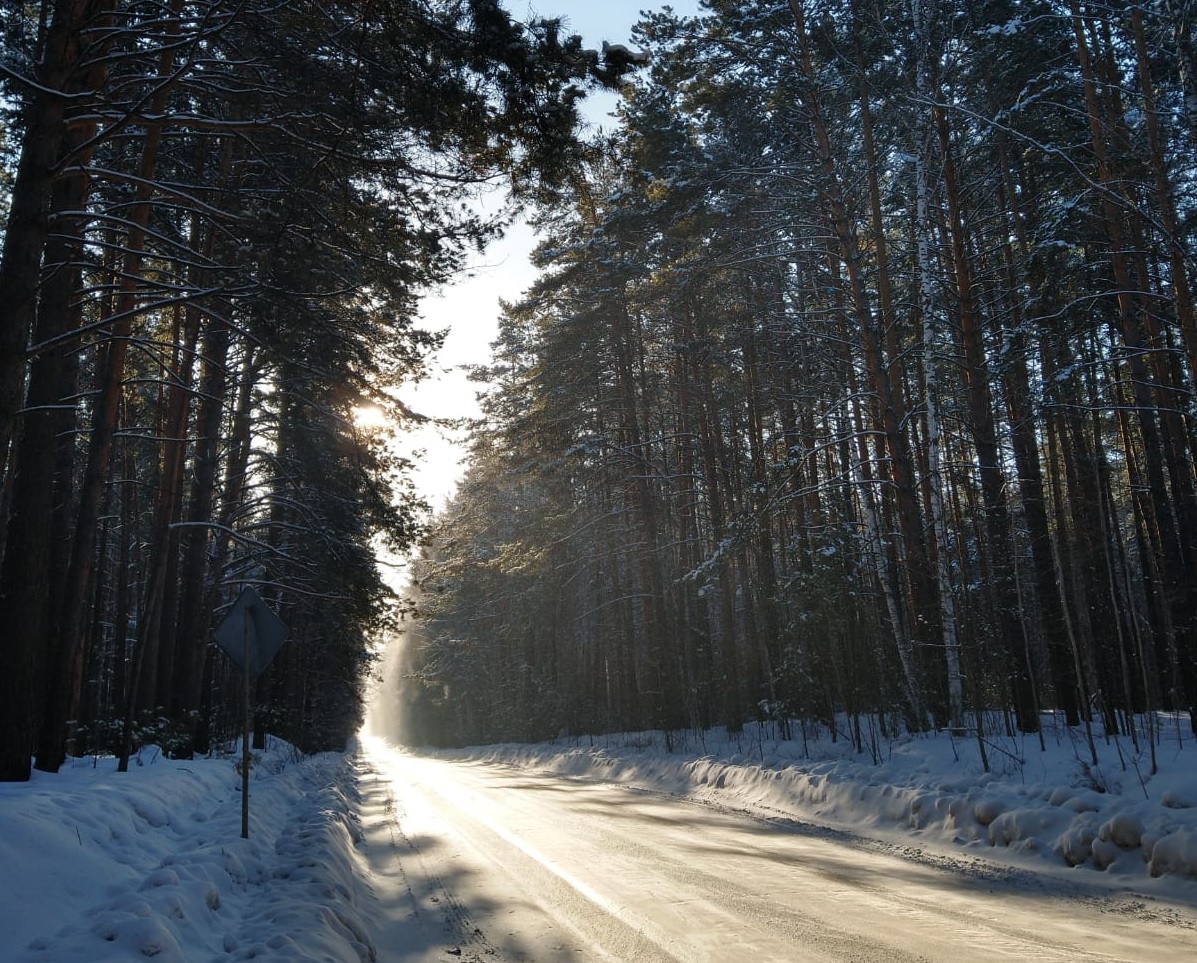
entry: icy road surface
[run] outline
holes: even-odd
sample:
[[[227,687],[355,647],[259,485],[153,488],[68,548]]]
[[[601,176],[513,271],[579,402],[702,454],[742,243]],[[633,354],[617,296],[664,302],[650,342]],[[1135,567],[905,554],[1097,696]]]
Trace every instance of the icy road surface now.
[[[374,919],[379,960],[419,963],[436,960],[493,961],[699,961],[815,963],[819,961],[1150,961],[1197,960],[1197,932],[1191,912],[1005,869],[971,858],[903,853],[893,846],[796,822],[765,820],[672,797],[499,766],[438,760],[402,753],[377,740],[363,743],[363,840],[379,902]]]

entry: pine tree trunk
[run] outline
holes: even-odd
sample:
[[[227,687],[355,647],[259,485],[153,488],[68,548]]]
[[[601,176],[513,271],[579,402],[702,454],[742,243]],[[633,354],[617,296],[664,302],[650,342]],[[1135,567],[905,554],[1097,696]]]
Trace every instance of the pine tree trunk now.
[[[1008,243],[1002,250],[1006,274],[1007,306],[1012,322],[1006,327],[996,315],[1002,355],[1001,378],[1022,509],[1030,543],[1037,610],[1047,648],[1048,663],[1057,706],[1064,711],[1068,726],[1078,725],[1080,718],[1064,611],[1061,607],[1048,520],[1048,511],[1036,419],[1032,403],[1029,350],[1024,325],[1026,321],[1020,289],[1025,282],[1031,293],[1030,304],[1048,302],[1040,314],[1051,315],[1056,308],[1046,292],[1041,269],[1033,267],[1020,197],[1034,192],[1028,189],[1020,194],[1014,183],[1015,166],[1004,131],[995,130],[996,164],[1001,174],[998,201],[1007,214],[1020,261],[1027,266],[1025,278],[1015,270],[1016,255]],[[992,95],[988,91],[990,113],[997,114]]]
[[[71,538],[65,524],[70,505],[64,502],[71,489],[72,447],[68,447],[60,432],[73,426],[74,406],[67,393],[77,376],[76,348],[61,339],[78,326],[79,309],[73,305],[79,290],[78,258],[82,252],[82,219],[64,213],[83,211],[87,193],[86,177],[77,175],[59,179],[52,192],[52,208],[57,212],[55,234],[46,247],[47,284],[39,307],[35,341],[52,345],[33,359],[28,394],[17,447],[17,465],[4,574],[9,589],[0,593],[0,621],[45,651],[45,709],[36,747],[37,768],[55,773],[65,759],[64,733],[56,721],[79,717],[67,702],[67,692],[60,674],[62,663],[60,624]],[[5,603],[23,596],[19,612],[4,613]],[[70,143],[80,143],[87,133],[67,138]],[[46,519],[52,520],[47,536]]]
[[[1185,257],[1186,251],[1179,232],[1173,188],[1165,160],[1149,56],[1145,39],[1142,8],[1133,5],[1129,8],[1145,127],[1148,135],[1151,166],[1159,219],[1167,248],[1175,311],[1183,342],[1188,369],[1190,391],[1197,391],[1197,324]]]
[[[931,108],[943,164],[944,188],[951,242],[950,246],[956,284],[956,319],[963,347],[965,391],[983,498],[995,603],[996,632],[1001,638],[1006,657],[1006,668],[1011,678],[1017,724],[1022,732],[1036,732],[1039,727],[1029,673],[1030,655],[1025,646],[1025,640],[1014,617],[1018,609],[1012,568],[1013,546],[992,399],[989,387],[990,375],[986,361],[966,241],[964,218],[961,208],[960,191],[946,113],[941,106]]]
[[[1197,148],[1197,45],[1194,40],[1194,0],[1163,0],[1163,5],[1171,20],[1173,37],[1176,48],[1176,59],[1190,132],[1191,146]]]
[[[81,27],[106,13],[114,0],[55,0],[42,58],[34,74],[38,88],[25,112],[20,156],[13,186],[0,259],[0,305],[5,306],[0,327],[0,478],[7,474],[7,461],[25,388],[26,348],[36,317],[41,262],[48,228],[47,206],[66,131],[64,120],[69,98],[61,92],[81,93],[77,86],[71,91],[72,79],[81,64]],[[9,765],[0,763],[0,779]]]
[[[900,391],[895,391],[876,332],[876,319],[862,271],[863,258],[848,208],[826,122],[816,93],[812,88],[805,93],[819,166],[825,178],[831,225],[848,279],[849,292],[871,385],[877,399],[876,407],[888,457],[882,463],[887,465],[908,564],[903,566],[902,577],[908,580],[913,616],[909,624],[917,646],[927,647],[942,631],[938,594],[929,563],[915,481],[914,464],[907,437],[905,413]],[[803,10],[800,0],[788,0],[797,23],[800,65],[805,79],[812,84],[817,81],[811,60]],[[936,716],[943,716],[947,708],[940,696],[934,696],[929,707]],[[940,691],[940,685],[927,690],[930,695]]]
[[[167,631],[167,626],[174,626],[167,603],[177,541],[172,524],[178,517],[184,480],[184,459],[194,360],[198,339],[200,312],[190,306],[185,313],[186,321],[176,354],[177,364],[171,373],[163,429],[160,434],[162,451],[159,480],[148,542],[148,566],[146,572],[146,595],[138,622],[138,649],[144,653],[137,700],[140,706],[168,708],[162,697],[171,678],[173,663],[173,637]],[[164,649],[171,649],[169,656],[164,656]]]
[[[941,460],[942,442],[939,424],[940,392],[936,368],[939,351],[939,307],[930,247],[933,230],[929,177],[929,168],[932,151],[932,130],[924,131],[923,143],[914,145],[916,164],[915,218],[914,223],[920,318],[922,322],[922,362],[926,432],[926,485],[940,607],[940,618],[946,674],[948,724],[956,731],[963,730],[963,687],[955,605],[949,567],[949,542],[944,502]],[[931,98],[929,14],[914,0],[911,13],[915,24],[916,64],[916,97],[924,103]]]
[[[25,390],[27,345],[36,319],[42,258],[47,236],[49,199],[66,132],[64,121],[68,99],[60,92],[68,90],[81,61],[80,29],[110,8],[113,0],[58,0],[54,5],[41,62],[34,76],[39,86],[24,114],[24,130],[0,256],[0,303],[4,309],[0,326],[0,477],[14,477],[10,471],[11,447]],[[4,621],[5,631],[0,637],[0,658],[6,666],[0,680],[0,781],[28,781],[35,738],[34,695],[40,686],[38,662],[44,628],[43,597],[24,597],[27,592],[44,592],[46,586],[12,585],[13,575],[1,590],[9,599],[0,604],[30,605],[31,611],[20,620],[40,620],[17,631],[16,622]],[[26,514],[18,524],[37,524],[28,507],[18,506],[7,491],[0,503],[13,505],[12,511]],[[44,567],[43,549],[36,549],[35,563]],[[6,519],[0,519],[0,529],[7,533]],[[48,512],[39,521],[44,525]]]
[[[1098,84],[1085,32],[1085,23],[1078,0],[1068,0],[1072,21],[1098,182],[1102,188],[1102,218],[1110,243],[1110,263],[1117,291],[1118,330],[1128,350],[1127,363],[1136,404],[1148,486],[1151,493],[1155,518],[1153,522],[1159,533],[1162,552],[1160,567],[1176,623],[1183,625],[1189,620],[1188,601],[1191,596],[1184,567],[1182,545],[1173,522],[1173,507],[1170,503],[1164,470],[1165,456],[1152,386],[1143,355],[1145,344],[1135,294],[1138,289],[1129,269],[1123,212],[1115,201],[1119,193],[1106,141],[1106,132],[1097,92]],[[1181,681],[1185,689],[1184,700],[1197,711],[1197,673],[1184,670]],[[1193,728],[1197,731],[1196,711],[1193,717]],[[1184,469],[1173,467],[1174,477]],[[1166,436],[1169,428],[1164,423],[1163,431]]]
[[[673,663],[671,638],[672,634],[664,609],[664,591],[659,569],[660,528],[652,484],[653,468],[641,424],[641,405],[636,385],[636,362],[641,337],[626,304],[613,305],[613,344],[617,382],[620,403],[619,420],[622,439],[630,460],[628,475],[636,519],[637,567],[642,596],[643,632],[654,677],[654,688],[657,693],[653,724],[667,728],[676,723],[680,701],[674,690],[676,679],[668,670]]]
[[[239,500],[232,502],[214,527],[222,423],[228,389],[226,372],[231,334],[228,324],[216,316],[208,320],[201,351],[202,359],[191,492],[188,502],[180,579],[183,590],[179,608],[173,688],[176,713],[199,709],[204,655],[215,597],[212,589],[219,584],[220,567],[210,567],[209,548],[229,542],[226,530],[232,524],[231,512]],[[248,456],[249,400],[252,391],[253,369],[242,371],[239,403],[234,425],[233,450],[225,480],[226,494],[230,499],[244,490],[244,475]],[[213,551],[217,562],[225,553]]]
[[[84,622],[95,557],[97,523],[123,386],[125,365],[133,318],[138,306],[138,280],[141,270],[155,174],[162,137],[162,122],[148,123],[142,145],[135,200],[130,209],[121,274],[109,338],[102,349],[98,366],[99,395],[93,409],[87,464],[79,492],[79,504],[69,570],[63,600],[59,649],[61,656],[60,677],[65,693],[53,703],[53,711],[43,723],[47,730],[62,729],[63,723],[77,711],[85,666]],[[160,84],[148,106],[153,117],[163,115],[170,85]],[[168,46],[159,60],[160,76],[168,77],[174,53]],[[139,673],[135,667],[131,694],[135,694]],[[135,666],[140,666],[143,654],[140,648],[135,656]],[[56,771],[55,754],[46,760]],[[177,19],[172,21],[172,28],[177,29]]]

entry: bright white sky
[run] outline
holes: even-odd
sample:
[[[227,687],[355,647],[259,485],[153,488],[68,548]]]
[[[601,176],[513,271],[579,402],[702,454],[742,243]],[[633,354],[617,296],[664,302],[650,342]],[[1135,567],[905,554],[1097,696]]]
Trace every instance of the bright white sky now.
[[[517,224],[503,241],[495,244],[474,264],[470,275],[447,287],[440,295],[428,298],[421,308],[426,327],[450,330],[446,344],[434,367],[435,377],[402,393],[405,402],[421,413],[446,419],[476,415],[475,385],[467,381],[461,367],[489,362],[491,343],[494,339],[500,299],[514,301],[532,284],[535,274],[527,258],[537,242],[529,228]],[[603,40],[626,44],[642,9],[656,9],[666,4],[647,0],[543,0],[525,5],[524,0],[510,0],[509,6],[521,16],[531,12],[547,16],[560,14],[570,31],[581,34],[587,46],[598,49]],[[426,429],[409,433],[402,442],[403,451],[426,451],[416,475],[419,489],[436,509],[442,507],[459,479],[464,448],[438,430]],[[615,105],[612,96],[588,99],[590,123],[597,125],[609,123],[608,115]],[[673,0],[669,5],[682,14],[697,14],[699,0]]]

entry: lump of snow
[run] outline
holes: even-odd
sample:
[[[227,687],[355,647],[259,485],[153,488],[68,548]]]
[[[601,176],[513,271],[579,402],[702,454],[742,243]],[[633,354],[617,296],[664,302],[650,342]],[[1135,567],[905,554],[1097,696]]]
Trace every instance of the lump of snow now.
[[[1050,830],[1052,821],[1047,813],[1041,810],[1020,809],[1003,812],[993,820],[989,827],[989,839],[992,846],[1007,847],[1021,840],[1025,840]]]
[[[177,873],[170,869],[165,867],[161,867],[149,875],[143,884],[141,889],[174,885],[179,884],[179,877]]]
[[[1090,823],[1078,822],[1065,831],[1058,839],[1056,849],[1069,866],[1079,866],[1090,858],[1094,842],[1097,838],[1097,831]]]
[[[1134,813],[1124,812],[1116,814],[1102,825],[1098,832],[1098,837],[1105,842],[1109,842],[1122,849],[1127,850],[1138,848],[1141,844],[1145,830],[1142,820]]]
[[[916,829],[924,829],[929,825],[934,814],[935,806],[935,796],[930,793],[923,793],[912,798],[909,805],[909,825]]]
[[[111,960],[144,957],[156,958],[162,963],[186,963],[186,958],[175,936],[162,920],[144,917],[140,914],[117,911],[108,914],[94,926],[93,932],[105,942],[114,944],[112,952],[96,946],[93,950],[95,960]]]
[[[992,797],[978,799],[973,808],[973,815],[982,826],[989,826],[1006,808],[999,799]]]
[[[1154,879],[1166,874],[1197,877],[1197,831],[1187,830],[1179,830],[1159,839],[1151,849],[1149,867],[1150,874]]]
[[[151,828],[161,828],[169,825],[170,821],[169,813],[165,807],[152,800],[144,798],[134,798],[131,802],[134,813],[148,824]]]
[[[1097,812],[1102,808],[1104,801],[1100,795],[1092,791],[1085,791],[1071,797],[1063,804],[1064,808],[1070,809],[1076,813]]]
[[[1092,842],[1091,853],[1094,867],[1103,872],[1112,865],[1121,853],[1119,847],[1109,840],[1098,838]]]
[[[1169,789],[1164,792],[1161,797],[1161,803],[1164,807],[1172,809],[1182,809],[1197,808],[1197,799],[1192,794],[1173,789]]]
[[[1047,801],[1054,806],[1062,806],[1073,798],[1074,792],[1070,787],[1053,787],[1048,794]]]

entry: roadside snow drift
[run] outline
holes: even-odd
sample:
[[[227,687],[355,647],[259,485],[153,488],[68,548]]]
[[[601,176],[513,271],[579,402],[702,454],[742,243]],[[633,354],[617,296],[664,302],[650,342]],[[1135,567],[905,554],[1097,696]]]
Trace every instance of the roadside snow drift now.
[[[127,774],[116,773],[114,759],[77,759],[55,776],[37,773],[30,783],[0,785],[0,961],[17,963],[100,963],[152,958],[162,963],[319,960],[349,963],[394,958],[396,942],[438,960],[458,952],[421,920],[398,863],[379,876],[369,858],[399,859],[404,815],[390,810],[357,752],[304,757],[283,743],[256,755],[251,782],[251,839],[240,839],[240,778],[233,757],[174,762],[148,747]],[[801,820],[872,837],[902,850],[954,852],[1048,874],[1079,873],[1106,888],[1197,905],[1197,747],[1186,717],[1159,717],[1153,774],[1147,733],[1096,742],[1096,766],[1081,735],[1048,715],[1041,749],[1038,737],[989,738],[990,773],[983,770],[978,744],[943,733],[886,741],[873,734],[858,753],[851,739],[811,729],[784,741],[767,725],[728,738],[724,733],[642,733],[528,746],[508,745],[439,753],[443,757],[544,769],[580,779],[609,782],[748,811],[768,819]],[[374,885],[390,885],[394,893],[375,893]]]
[[[354,780],[350,758],[336,753],[305,758],[281,743],[257,758],[251,777],[251,839],[240,839],[240,777],[232,758],[171,762],[149,747],[125,775],[116,772],[114,759],[74,760],[59,775],[38,774],[29,785],[0,785],[0,864],[5,868],[0,900],[0,960],[78,963],[152,958],[163,963],[215,959],[272,961],[318,960],[356,962],[375,959],[358,907],[367,891],[357,867]]]
[[[753,728],[732,739],[716,733],[673,735],[675,752],[665,751],[661,734],[647,733],[528,746],[507,745],[441,753],[447,757],[473,758],[611,781],[651,790],[691,795],[718,804],[945,848],[960,848],[1027,867],[1083,867],[1128,884],[1166,876],[1196,891],[1197,869],[1197,745],[1186,716],[1158,718],[1157,773],[1152,774],[1147,734],[1140,731],[1137,751],[1128,736],[1097,740],[1098,763],[1094,766],[1082,735],[1048,714],[1044,719],[1045,746],[1034,735],[988,740],[989,772],[984,772],[977,743],[940,733],[875,743],[861,755],[843,734],[833,743],[824,730],[801,740],[769,738],[770,727]]]

